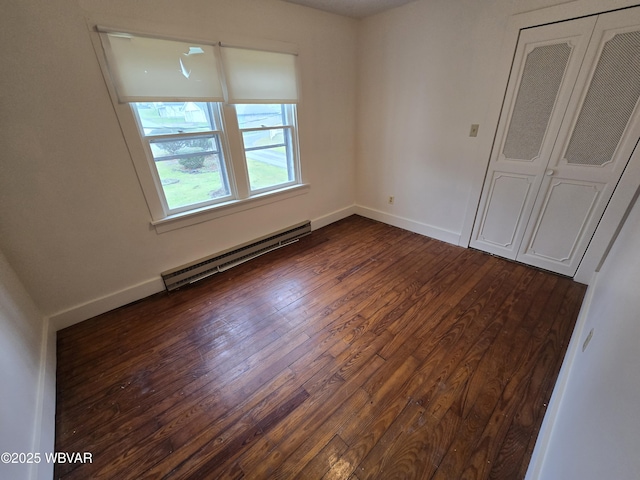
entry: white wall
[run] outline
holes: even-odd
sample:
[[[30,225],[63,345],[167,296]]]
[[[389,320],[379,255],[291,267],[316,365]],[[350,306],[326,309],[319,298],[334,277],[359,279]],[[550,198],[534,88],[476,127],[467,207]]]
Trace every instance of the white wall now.
[[[530,469],[527,479],[544,480],[566,479],[599,480],[606,478],[621,480],[634,480],[640,478],[640,417],[638,410],[640,403],[640,354],[638,348],[640,336],[640,263],[640,202],[637,202],[596,279],[589,287],[590,302],[583,304],[580,323],[576,328],[575,353],[568,366],[563,368],[561,378],[566,375],[560,392],[554,394],[554,400],[561,393],[556,405],[549,405],[556,410],[545,422]],[[594,336],[583,353],[582,346],[592,328]]]
[[[0,247],[44,315],[77,321],[161,289],[160,272],[247,241],[303,220],[314,220],[352,207],[355,200],[355,74],[356,21],[275,0],[117,0],[108,2],[97,0],[24,0],[4,4],[0,18],[0,44],[2,63],[0,78],[0,136],[2,171],[0,178]],[[217,39],[228,34],[297,44],[300,56],[303,101],[299,107],[300,141],[303,177],[312,186],[308,194],[159,235],[149,224],[150,217],[91,43],[85,17],[122,19],[153,25],[172,35],[208,34]]]
[[[41,314],[7,262],[4,256],[0,251],[0,385],[2,385],[0,396],[0,453],[52,452],[53,448],[55,393],[54,377],[55,357],[43,351],[43,341],[47,341],[45,330],[46,323]],[[44,463],[37,465],[0,463],[0,478],[6,479],[51,478],[53,467]]]
[[[453,243],[461,234],[467,213],[469,196],[478,183],[477,171],[485,172],[495,128],[491,126],[496,82],[506,82],[506,78],[497,78],[497,71],[501,76],[502,44],[510,15],[568,2],[554,0],[421,0],[367,19],[361,24],[359,43],[357,132],[357,202],[363,213],[381,217],[392,223],[399,223]],[[480,124],[478,138],[468,137],[471,124]],[[388,195],[395,195],[394,206],[387,203]]]

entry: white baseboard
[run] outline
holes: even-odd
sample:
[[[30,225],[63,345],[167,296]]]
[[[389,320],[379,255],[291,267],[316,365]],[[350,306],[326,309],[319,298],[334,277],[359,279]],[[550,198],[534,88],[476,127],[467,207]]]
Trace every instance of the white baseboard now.
[[[41,343],[39,383],[36,401],[36,416],[32,451],[40,453],[43,458],[46,453],[55,452],[55,420],[56,398],[56,332],[52,328],[50,319],[44,318],[43,323]],[[33,464],[30,474],[31,480],[50,480],[54,476],[53,463],[43,461],[38,464]]]
[[[574,363],[580,350],[586,324],[593,297],[593,293],[596,288],[598,274],[596,272],[590,281],[566,353],[547,409],[536,442],[526,475],[525,480],[542,480],[540,477],[556,421]]]
[[[122,306],[160,292],[164,290],[164,285],[160,276],[113,293],[57,313],[50,317],[49,322],[54,332]],[[354,214],[358,214],[394,226],[450,243],[457,245],[461,235],[418,222],[361,206],[353,205],[312,220],[311,225],[313,231]]]
[[[449,243],[458,246],[460,239],[460,234],[426,224],[417,221],[394,215],[367,207],[356,205],[355,210],[356,214],[416,233]]]
[[[160,276],[156,278],[152,279],[85,303],[57,313],[50,317],[50,322],[54,331],[60,330],[106,312],[165,290],[164,285]],[[311,221],[312,231],[349,216],[355,214],[355,206],[352,206],[336,211]]]
[[[357,206],[354,205],[338,210],[313,220],[311,220],[311,225],[312,231],[323,227],[352,215],[356,214],[356,207]]]
[[[130,303],[162,291],[165,289],[162,279],[159,275],[158,277],[127,288],[71,308],[53,315],[50,318],[54,331],[60,330],[85,320]]]

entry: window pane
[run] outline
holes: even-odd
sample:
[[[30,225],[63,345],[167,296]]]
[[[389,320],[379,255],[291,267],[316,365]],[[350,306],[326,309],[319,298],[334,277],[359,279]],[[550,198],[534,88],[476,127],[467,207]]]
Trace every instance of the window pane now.
[[[263,148],[270,147],[285,146],[285,133],[289,129],[276,128],[278,129],[256,130],[243,132],[244,149]]]
[[[216,141],[213,136],[203,137],[183,137],[168,139],[154,139],[150,141],[150,144],[154,159],[158,160],[162,159],[183,158],[190,155],[193,156],[204,153],[219,153]]]
[[[144,132],[145,136],[206,131],[217,130],[214,119],[206,102],[156,102],[140,103],[141,102],[132,104],[137,113]]]
[[[231,195],[223,161],[218,149],[216,136],[183,138],[168,140],[155,140],[150,143],[156,167],[169,208],[174,209],[210,201]]]
[[[156,163],[157,168],[162,184],[163,189],[169,208],[173,209],[205,202],[228,196],[230,191],[224,181],[224,173],[221,168],[220,158],[216,155],[211,155],[206,157],[201,168],[195,171],[184,168],[177,160],[160,161]]]
[[[235,106],[240,129],[252,128],[256,128],[287,125],[286,118],[283,105],[279,104],[250,104],[244,105],[240,104]]]
[[[259,131],[243,132],[248,171],[251,190],[257,190],[275,186],[293,181],[295,177],[290,154],[290,133],[288,129],[272,129]]]

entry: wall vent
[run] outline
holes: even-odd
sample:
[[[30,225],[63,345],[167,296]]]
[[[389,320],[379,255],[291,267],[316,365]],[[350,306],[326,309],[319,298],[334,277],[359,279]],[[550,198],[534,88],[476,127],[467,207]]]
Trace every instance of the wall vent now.
[[[171,291],[217,273],[225,271],[235,266],[274,250],[298,241],[302,237],[311,233],[310,221],[307,221],[233,248],[196,261],[192,263],[161,273],[167,291]]]

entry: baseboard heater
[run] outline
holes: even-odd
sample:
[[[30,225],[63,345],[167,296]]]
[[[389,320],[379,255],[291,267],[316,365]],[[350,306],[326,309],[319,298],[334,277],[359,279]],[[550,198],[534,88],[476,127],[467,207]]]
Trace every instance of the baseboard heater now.
[[[310,221],[306,221],[233,248],[176,268],[161,273],[167,291],[171,291],[217,273],[225,271],[235,266],[274,250],[298,241],[302,237],[311,233]]]

